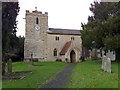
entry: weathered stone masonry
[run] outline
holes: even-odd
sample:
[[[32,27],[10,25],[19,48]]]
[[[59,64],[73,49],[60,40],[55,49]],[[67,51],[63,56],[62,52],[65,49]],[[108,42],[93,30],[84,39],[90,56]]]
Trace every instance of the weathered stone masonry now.
[[[80,34],[80,30],[65,29],[55,28],[49,28],[48,25],[48,14],[47,12],[43,13],[36,10],[31,12],[30,13],[27,9],[26,11],[26,18],[25,16],[26,22],[25,40],[24,45],[24,55],[25,61],[30,60],[31,56],[34,58],[38,59],[40,61],[56,61],[56,59],[61,59],[63,61],[68,60],[68,62],[72,62],[73,59],[76,62],[78,62],[82,52],[82,43]],[[55,51],[56,50],[57,55],[54,55]],[[68,46],[67,42],[70,42]],[[61,54],[61,52],[63,53],[65,54]],[[35,27],[38,26],[40,27]],[[73,54],[71,53],[74,52]],[[57,40],[56,38],[57,36]],[[36,29],[37,28],[39,29]]]

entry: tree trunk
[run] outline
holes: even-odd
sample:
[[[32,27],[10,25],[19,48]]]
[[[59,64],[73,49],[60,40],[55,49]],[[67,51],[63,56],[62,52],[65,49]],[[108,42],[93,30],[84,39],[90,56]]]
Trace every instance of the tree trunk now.
[[[120,48],[119,48],[115,50],[116,57],[116,61],[120,62]]]

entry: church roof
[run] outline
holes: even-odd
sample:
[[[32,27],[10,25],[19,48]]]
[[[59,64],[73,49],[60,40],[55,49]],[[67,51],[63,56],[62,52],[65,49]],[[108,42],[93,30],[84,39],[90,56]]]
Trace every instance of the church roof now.
[[[46,33],[51,34],[59,34],[72,35],[80,35],[80,30],[69,29],[65,29],[55,28],[49,28],[48,32]]]
[[[65,54],[70,46],[71,45],[71,41],[70,41],[66,42],[66,43],[62,49],[60,53],[60,55],[65,55]]]

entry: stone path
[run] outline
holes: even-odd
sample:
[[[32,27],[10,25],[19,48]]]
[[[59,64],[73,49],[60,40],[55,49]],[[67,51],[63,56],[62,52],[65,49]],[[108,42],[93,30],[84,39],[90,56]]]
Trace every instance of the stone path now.
[[[50,81],[47,81],[49,82],[45,84],[40,88],[64,88],[66,84],[70,81],[70,77],[72,73],[73,67],[74,69],[75,64],[70,63],[70,65],[69,63],[67,67],[66,67],[56,75],[56,77]]]

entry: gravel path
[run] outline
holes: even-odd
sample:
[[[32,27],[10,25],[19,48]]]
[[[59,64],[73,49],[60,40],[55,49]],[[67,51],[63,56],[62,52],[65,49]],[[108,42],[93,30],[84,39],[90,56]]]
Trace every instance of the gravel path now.
[[[57,76],[50,81],[47,81],[49,82],[45,84],[40,88],[64,88],[66,84],[70,81],[70,77],[72,73],[73,67],[74,69],[75,64],[70,63],[70,65],[69,63],[67,67],[66,67],[56,75]]]

